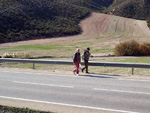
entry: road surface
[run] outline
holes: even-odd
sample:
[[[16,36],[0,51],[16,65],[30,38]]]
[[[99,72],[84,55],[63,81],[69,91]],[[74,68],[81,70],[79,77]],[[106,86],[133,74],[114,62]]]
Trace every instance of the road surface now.
[[[59,74],[61,75],[48,74],[23,72],[18,72],[0,71],[0,104],[12,106],[25,107],[38,109],[42,110],[51,111],[62,113],[120,113],[150,113],[150,81],[148,80],[125,79],[117,78],[118,77],[113,78],[109,77],[93,76],[93,74],[89,74],[80,76],[69,75],[71,76]]]

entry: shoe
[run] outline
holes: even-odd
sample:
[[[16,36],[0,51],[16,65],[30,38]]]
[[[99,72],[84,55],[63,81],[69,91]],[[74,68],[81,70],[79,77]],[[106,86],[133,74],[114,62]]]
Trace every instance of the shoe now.
[[[79,74],[75,74],[78,76],[79,76]]]
[[[82,68],[82,74],[84,70]]]
[[[85,72],[88,73],[90,72]]]

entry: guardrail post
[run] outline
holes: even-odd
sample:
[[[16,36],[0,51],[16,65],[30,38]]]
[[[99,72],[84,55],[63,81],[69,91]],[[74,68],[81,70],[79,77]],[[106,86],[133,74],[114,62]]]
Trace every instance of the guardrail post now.
[[[134,63],[132,66],[132,75],[134,75]]]
[[[33,60],[33,69],[35,69],[35,64]]]

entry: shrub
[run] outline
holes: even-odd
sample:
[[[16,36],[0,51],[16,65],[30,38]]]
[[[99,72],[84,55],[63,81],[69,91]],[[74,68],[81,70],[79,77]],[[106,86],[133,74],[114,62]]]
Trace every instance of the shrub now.
[[[7,53],[6,53],[2,55],[2,58],[13,58],[13,56],[11,54]]]
[[[26,53],[12,53],[14,54],[4,53],[6,54],[2,55],[2,58],[18,58],[25,59],[29,59],[33,58],[30,54]]]
[[[135,42],[137,41],[131,40],[133,41],[129,41],[123,42],[119,44],[115,47],[115,55],[120,56],[130,56],[139,55],[140,54],[139,51],[139,43]]]
[[[143,43],[145,44],[140,44],[139,49],[141,55],[150,55],[150,43]]]
[[[147,24],[150,29],[150,18],[147,19]]]

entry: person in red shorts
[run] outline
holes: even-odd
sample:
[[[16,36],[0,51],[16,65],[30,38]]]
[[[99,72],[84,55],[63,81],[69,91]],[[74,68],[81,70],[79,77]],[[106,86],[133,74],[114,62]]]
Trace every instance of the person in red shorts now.
[[[73,57],[73,62],[76,68],[73,70],[73,73],[77,75],[78,77],[79,75],[79,66],[81,62],[80,50],[79,47],[76,51],[76,52]]]

